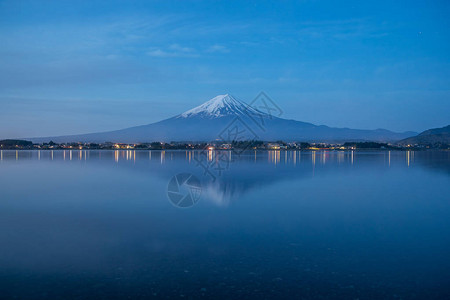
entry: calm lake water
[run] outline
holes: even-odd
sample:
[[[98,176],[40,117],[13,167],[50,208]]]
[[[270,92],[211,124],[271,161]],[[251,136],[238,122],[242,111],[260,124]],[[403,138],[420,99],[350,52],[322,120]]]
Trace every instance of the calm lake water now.
[[[450,152],[350,152],[250,151],[237,155],[230,152],[166,151],[1,151],[0,170],[0,298],[77,298],[82,299],[141,298],[290,299],[450,299]]]

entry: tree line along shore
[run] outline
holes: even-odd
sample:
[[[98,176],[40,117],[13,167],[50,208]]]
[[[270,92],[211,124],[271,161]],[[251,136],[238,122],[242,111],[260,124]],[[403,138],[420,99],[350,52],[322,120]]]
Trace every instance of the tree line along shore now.
[[[35,143],[26,140],[10,139],[0,140],[0,150],[71,150],[117,150],[121,149],[148,150],[202,150],[206,149],[213,150],[227,150],[238,149],[261,150],[359,150],[420,150],[435,149],[450,150],[450,145],[441,143],[437,144],[424,144],[404,145],[392,143],[387,143],[364,141],[350,141],[338,143],[304,142],[264,141],[242,141],[220,142],[216,141],[212,142],[172,142],[168,143],[162,142],[138,143],[116,143],[112,142],[100,143],[83,143],[79,142],[65,143],[56,143],[52,141],[45,143]]]

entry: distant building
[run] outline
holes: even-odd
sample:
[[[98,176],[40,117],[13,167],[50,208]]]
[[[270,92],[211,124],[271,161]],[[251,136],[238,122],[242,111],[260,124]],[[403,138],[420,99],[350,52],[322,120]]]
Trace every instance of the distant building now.
[[[267,149],[274,150],[279,150],[281,148],[279,144],[277,143],[268,143],[267,145]]]

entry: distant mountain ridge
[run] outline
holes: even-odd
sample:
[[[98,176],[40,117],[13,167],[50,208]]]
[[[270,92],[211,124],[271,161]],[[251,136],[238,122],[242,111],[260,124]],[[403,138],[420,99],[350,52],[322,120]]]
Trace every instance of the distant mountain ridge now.
[[[178,141],[206,141],[223,140],[263,140],[306,141],[310,142],[319,141],[323,142],[342,141],[397,141],[418,134],[414,132],[398,133],[383,129],[371,130],[364,130],[344,128],[334,128],[322,125],[318,126],[310,123],[276,117],[255,107],[251,106],[229,94],[217,96],[199,106],[173,117],[155,123],[118,130],[106,132],[54,137],[30,138],[34,142],[47,142],[51,140],[58,143],[67,142],[108,142],[141,143],[157,141],[165,142]],[[234,137],[229,133],[246,131],[244,135]]]
[[[428,145],[445,144],[450,145],[450,125],[440,128],[436,128],[427,130],[421,133],[416,136],[404,139],[399,142],[399,144],[404,145]]]

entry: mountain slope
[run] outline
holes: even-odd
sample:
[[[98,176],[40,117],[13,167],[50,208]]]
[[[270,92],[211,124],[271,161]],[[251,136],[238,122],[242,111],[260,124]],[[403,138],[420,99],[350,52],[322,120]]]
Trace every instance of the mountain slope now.
[[[51,140],[55,142],[116,142],[133,143],[159,141],[169,142],[174,141],[206,141],[219,140],[248,140],[252,139],[265,140],[308,141],[339,141],[360,140],[383,141],[393,141],[416,135],[414,132],[397,133],[382,129],[372,130],[361,130],[345,128],[333,128],[326,126],[319,126],[309,123],[293,120],[289,120],[276,117],[250,106],[230,95],[226,94],[217,96],[201,105],[174,117],[151,124],[139,126],[108,132],[56,137],[30,138],[34,142],[47,142]],[[246,131],[236,137],[233,133]]]
[[[416,136],[404,139],[399,142],[399,144],[404,145],[430,145],[445,144],[450,145],[450,125],[444,127],[431,129],[425,131]]]

